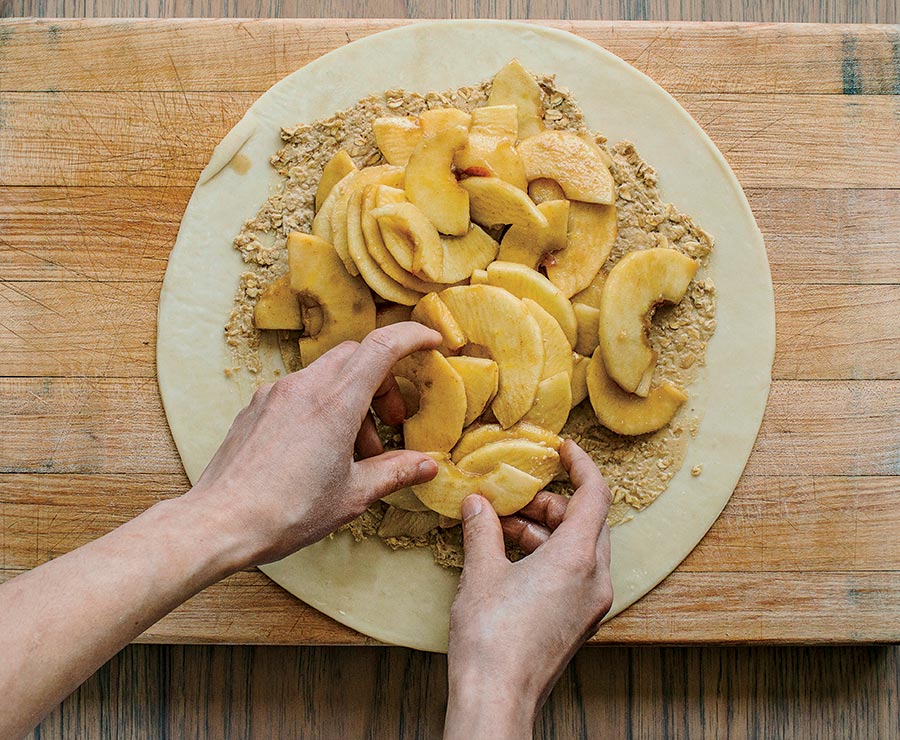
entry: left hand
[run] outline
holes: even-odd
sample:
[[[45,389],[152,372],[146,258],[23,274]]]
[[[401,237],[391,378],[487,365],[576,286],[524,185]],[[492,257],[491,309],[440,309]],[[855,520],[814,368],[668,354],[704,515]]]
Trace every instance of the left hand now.
[[[435,460],[420,452],[401,450],[383,453],[370,412],[371,405],[387,423],[399,424],[406,413],[390,368],[401,358],[417,350],[436,347],[442,339],[439,333],[411,321],[374,330],[360,343],[345,341],[304,369],[258,389],[249,405],[238,414],[227,436],[195,486],[183,499],[197,504],[197,510],[218,517],[224,529],[241,543],[241,559],[245,566],[275,561],[317,541],[364,511],[374,501],[402,487],[428,481],[438,473]],[[354,461],[354,446],[360,459]]]

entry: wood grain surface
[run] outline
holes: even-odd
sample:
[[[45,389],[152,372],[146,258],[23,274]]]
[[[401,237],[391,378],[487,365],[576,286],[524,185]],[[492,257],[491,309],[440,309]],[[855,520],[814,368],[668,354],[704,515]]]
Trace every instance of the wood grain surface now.
[[[554,22],[610,49],[667,87],[715,139],[745,187],[766,240],[776,293],[778,335],[773,389],[760,437],[734,497],[708,536],[668,580],[600,632],[597,641],[620,644],[891,642],[900,641],[900,484],[900,266],[900,30],[889,27],[563,23]],[[162,275],[190,191],[212,148],[255,98],[278,78],[339,45],[395,24],[386,21],[4,22],[0,31],[0,581],[92,539],[187,485],[161,409],[154,370],[155,312]],[[439,733],[445,688],[445,658],[389,648],[285,647],[298,643],[362,645],[372,642],[302,605],[255,571],[244,571],[205,591],[156,625],[141,639],[154,642],[282,643],[284,647],[131,646],[42,724],[39,737],[269,737],[432,737]],[[535,729],[540,737],[893,737],[900,733],[900,659],[896,648],[591,648],[580,653],[552,696]],[[127,5],[113,1],[77,4],[5,3],[3,11],[47,15],[122,14]],[[265,15],[288,7],[187,3],[181,12]],[[839,11],[852,20],[891,20],[891,9],[860,3]],[[357,15],[428,15],[408,8],[369,3]],[[145,15],[165,14],[183,5],[148,3]],[[593,16],[571,5],[555,17]],[[675,8],[647,2],[644,13]]]

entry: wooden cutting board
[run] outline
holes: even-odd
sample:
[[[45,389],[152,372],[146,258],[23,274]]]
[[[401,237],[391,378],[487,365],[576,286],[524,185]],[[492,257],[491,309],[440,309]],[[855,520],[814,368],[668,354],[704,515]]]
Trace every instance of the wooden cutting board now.
[[[694,115],[729,160],[747,193],[766,240],[775,288],[778,330],[773,388],[757,446],[726,511],[694,552],[655,591],[608,624],[594,640],[609,643],[867,642],[900,640],[900,208],[900,31],[897,27],[553,22],[607,48],[660,82]],[[162,413],[154,369],[156,305],[168,255],[193,186],[212,149],[258,95],[286,74],[339,46],[401,21],[129,21],[3,21],[0,25],[0,577],[5,580],[87,542],[188,485]],[[364,644],[371,641],[297,601],[253,569],[211,587],[150,629],[141,640],[155,642]]]

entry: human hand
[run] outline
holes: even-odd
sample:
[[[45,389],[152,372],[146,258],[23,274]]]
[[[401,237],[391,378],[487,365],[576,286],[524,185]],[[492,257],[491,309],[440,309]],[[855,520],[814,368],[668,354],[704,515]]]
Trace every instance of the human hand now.
[[[384,453],[369,408],[373,407],[385,423],[397,425],[405,418],[405,407],[390,369],[401,358],[417,350],[436,347],[441,340],[439,333],[411,321],[375,330],[360,343],[346,341],[300,371],[258,389],[248,406],[239,413],[226,437],[194,488],[183,497],[186,503],[193,503],[198,516],[217,516],[225,536],[230,535],[236,543],[238,567],[275,561],[324,537],[365,510],[374,501],[402,487],[431,480],[438,470],[432,457],[408,449]]]
[[[592,459],[572,441],[565,441],[559,452],[576,490],[571,499],[543,491],[517,515],[500,520],[488,502],[480,496],[470,496],[463,502],[465,565],[451,615],[449,650],[449,695],[445,737],[530,737],[535,715],[571,657],[594,632],[612,604],[613,594],[609,571],[610,535],[606,521],[610,500],[609,490]],[[504,534],[530,555],[512,564],[505,555]]]

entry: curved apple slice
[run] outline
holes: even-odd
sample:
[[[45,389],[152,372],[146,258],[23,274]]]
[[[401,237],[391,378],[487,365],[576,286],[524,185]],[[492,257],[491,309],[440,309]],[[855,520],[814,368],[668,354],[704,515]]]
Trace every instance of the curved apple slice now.
[[[315,306],[322,310],[322,326],[314,336],[299,338],[299,346],[302,365],[306,366],[330,349],[347,340],[360,341],[375,328],[375,306],[369,289],[363,281],[348,274],[332,245],[314,236],[296,232],[289,235],[287,244],[291,286],[302,306]]]
[[[572,408],[581,403],[584,399],[588,397],[587,374],[590,358],[578,353],[574,353],[573,360],[573,370],[571,386],[572,390]]]
[[[577,321],[571,304],[556,286],[551,283],[546,277],[524,265],[508,262],[496,261],[487,266],[487,276],[489,284],[503,288],[519,298],[529,298],[535,301],[557,321],[562,329],[570,346],[574,346],[577,338]]]
[[[423,294],[405,287],[387,275],[369,253],[362,229],[362,190],[353,188],[348,200],[346,233],[349,253],[361,276],[373,291],[384,299],[401,305],[414,306]]]
[[[625,392],[607,373],[602,355],[602,349],[598,348],[594,353],[587,369],[587,385],[591,403],[599,422],[615,433],[632,436],[654,432],[667,424],[687,399],[687,395],[674,385],[667,383],[649,391],[648,397],[644,398]]]
[[[474,425],[466,431],[452,451],[452,459],[457,462],[475,450],[486,445],[502,440],[521,439],[539,444],[558,452],[562,442],[559,436],[540,427],[526,422],[520,422],[506,429],[497,424],[484,424]]]
[[[575,313],[577,324],[577,336],[574,348],[576,352],[589,357],[599,344],[599,325],[600,309],[586,304],[573,302],[572,306]]]
[[[573,367],[573,350],[557,321],[536,302],[528,298],[522,298],[523,304],[541,328],[545,359],[541,375],[541,381],[563,371],[571,378]]]
[[[589,284],[579,292],[572,296],[571,300],[573,303],[580,303],[598,309],[600,308],[600,300],[602,293],[603,287],[609,274],[603,271],[598,271]]]
[[[438,231],[445,234],[462,235],[468,231],[470,216],[469,195],[460,187],[452,170],[452,164],[455,152],[464,146],[468,137],[468,131],[459,125],[424,134],[412,153],[406,168],[405,192],[410,202],[419,208]]]
[[[609,204],[615,203],[615,183],[598,148],[570,131],[546,130],[519,141],[517,151],[524,164],[528,181],[546,177],[557,182],[568,199],[592,203]]]
[[[412,320],[419,322],[440,333],[443,338],[442,345],[452,351],[458,350],[466,344],[468,340],[465,333],[459,325],[447,306],[443,302],[437,293],[432,292],[422,297],[413,310],[411,316]]]
[[[471,115],[457,108],[449,107],[430,109],[422,112],[418,118],[424,135],[435,134],[456,127],[462,128],[468,131],[471,124]]]
[[[519,300],[508,291],[490,285],[471,285],[448,288],[441,292],[440,296],[460,325],[470,342],[484,347],[499,367],[499,389],[491,405],[493,413],[502,426],[509,427],[521,418],[532,406],[543,366],[544,354],[540,327]]]
[[[386,248],[402,269],[414,274],[419,273],[432,280],[439,280],[443,267],[443,247],[438,232],[424,213],[412,203],[398,203],[381,206],[370,212],[377,222]]]
[[[482,135],[494,138],[505,138],[514,143],[518,137],[518,110],[515,104],[504,104],[502,105],[489,105],[476,108],[471,112],[471,119],[470,134]]]
[[[530,502],[542,487],[540,480],[510,465],[502,463],[485,475],[476,475],[460,470],[446,454],[430,453],[438,464],[438,474],[432,481],[412,487],[415,495],[431,509],[445,516],[455,519],[462,519],[461,506],[466,496],[477,493],[487,498],[499,516],[513,514]]]
[[[325,166],[315,194],[315,210],[318,212],[333,187],[348,174],[358,169],[346,149],[341,149],[333,156]]]
[[[536,204],[540,204],[552,200],[562,200],[566,198],[565,194],[561,187],[554,180],[547,178],[539,178],[529,182],[527,190],[529,195]]]
[[[403,425],[405,448],[423,451],[449,451],[460,438],[465,417],[467,400],[463,381],[460,376],[440,353],[434,350],[427,350],[413,353],[396,364],[392,371],[394,375],[409,380],[419,395],[419,404],[417,412],[406,419]]]
[[[488,234],[475,224],[471,224],[469,231],[464,236],[440,236],[443,252],[443,258],[440,278],[440,282],[450,284],[459,282],[469,278],[476,269],[483,269],[496,258],[499,248],[498,243]]]
[[[488,106],[495,106],[513,104],[517,109],[517,130],[520,140],[544,130],[542,92],[534,77],[525,69],[517,59],[513,59],[494,76],[490,95],[488,101]]]
[[[426,505],[421,502],[415,494],[412,488],[408,487],[398,490],[382,498],[382,501],[401,510],[415,512],[431,511]]]
[[[649,344],[647,334],[653,309],[662,302],[676,303],[680,301],[699,266],[695,260],[673,249],[653,248],[628,253],[613,266],[606,280],[600,299],[599,342],[609,375],[626,391],[634,393],[656,361],[655,355]]]
[[[506,439],[487,444],[469,453],[456,463],[459,468],[467,473],[485,474],[504,463],[519,469],[540,480],[544,487],[562,471],[558,452],[542,444],[522,439]]]
[[[408,164],[409,158],[422,136],[422,129],[418,116],[398,116],[394,117],[379,117],[373,123],[373,129],[376,145],[389,164],[404,167]]]
[[[563,371],[556,375],[541,381],[538,387],[532,408],[523,416],[522,420],[541,427],[555,434],[560,432],[568,419],[572,404],[571,376]]]
[[[535,270],[547,259],[549,275],[549,264],[555,264],[557,257],[556,253],[567,248],[568,240],[568,224],[570,204],[568,200],[553,200],[539,203],[536,208],[547,218],[548,226],[543,228],[533,227],[510,226],[501,240],[498,260],[523,264]]]
[[[290,275],[285,274],[266,287],[260,296],[254,308],[253,322],[256,329],[277,330],[303,330],[303,324],[300,307],[296,294],[291,290]]]
[[[545,228],[548,224],[546,218],[524,191],[497,177],[470,177],[458,183],[468,193],[471,216],[472,220],[487,228],[508,224],[512,224],[530,228]]]
[[[571,203],[568,215],[566,247],[555,255],[555,260],[547,265],[547,275],[551,282],[559,288],[565,297],[570,297],[589,286],[605,262],[614,245],[617,234],[617,213],[615,205],[601,205],[576,201]]]
[[[467,407],[464,426],[472,424],[484,411],[497,392],[499,385],[499,373],[497,363],[489,359],[461,355],[447,357],[447,361],[460,375],[464,382],[467,400]]]
[[[473,130],[469,134],[467,146],[457,152],[453,160],[457,170],[469,175],[498,177],[524,192],[528,188],[524,165],[516,151],[511,140],[477,133]]]

